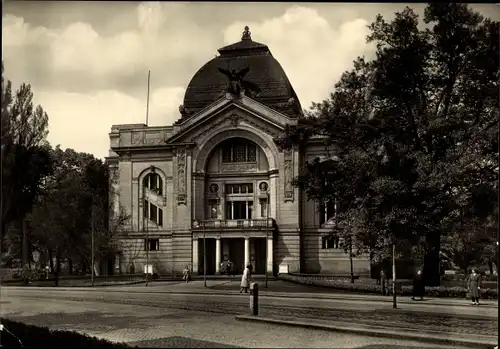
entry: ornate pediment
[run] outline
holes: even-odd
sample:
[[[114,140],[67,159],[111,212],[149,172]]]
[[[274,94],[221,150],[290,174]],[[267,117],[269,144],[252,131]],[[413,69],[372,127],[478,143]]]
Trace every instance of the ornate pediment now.
[[[201,112],[179,125],[177,130],[173,136],[167,140],[167,144],[195,142],[205,135],[217,128],[228,126],[236,128],[245,126],[256,129],[274,138],[282,135],[287,124],[295,123],[296,121],[269,108],[245,96],[243,98],[236,100],[229,101],[225,99],[206,108],[206,113]]]

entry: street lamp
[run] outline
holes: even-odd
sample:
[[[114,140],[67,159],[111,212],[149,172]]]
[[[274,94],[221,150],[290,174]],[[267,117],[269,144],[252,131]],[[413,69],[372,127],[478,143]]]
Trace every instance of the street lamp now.
[[[265,264],[266,262],[265,275],[265,287],[268,288],[268,275],[269,269],[268,271],[269,265],[268,267],[269,251],[269,240],[268,236],[269,226],[268,227],[269,219],[270,199],[269,190],[266,191],[267,200],[266,205],[267,205],[266,210],[266,259]]]
[[[95,260],[94,251],[94,196],[92,196],[91,216],[91,285],[94,286],[94,258]]]
[[[350,265],[351,283],[354,283],[354,277],[353,264],[353,260],[352,243],[352,235],[349,235],[349,251]]]
[[[145,284],[146,288],[148,286],[149,274],[149,250],[150,246],[149,237],[149,217],[150,211],[149,213],[150,206],[149,208],[149,203],[150,202],[146,203],[146,182],[147,181],[143,180],[143,230],[145,230],[146,238],[146,257]]]

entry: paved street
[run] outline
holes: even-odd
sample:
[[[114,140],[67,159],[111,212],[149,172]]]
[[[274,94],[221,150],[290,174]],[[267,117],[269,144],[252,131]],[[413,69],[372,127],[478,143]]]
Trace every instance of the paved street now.
[[[3,287],[1,291],[1,306],[2,316],[28,323],[77,330],[112,340],[138,344],[142,346],[173,347],[219,347],[224,345],[247,347],[326,347],[365,348],[369,345],[379,344],[384,346],[395,345],[399,349],[402,343],[407,346],[425,346],[420,342],[413,342],[304,329],[254,323],[235,322],[234,315],[248,313],[248,296],[226,291],[217,291],[214,286],[224,284],[212,282],[210,290],[204,289],[202,281],[187,284],[173,283],[153,283],[149,286],[109,287],[89,289],[75,288],[70,290],[50,288],[31,288]],[[402,310],[394,311],[390,302],[355,295],[345,300],[341,294],[325,295],[322,299],[279,297],[271,297],[271,284],[267,296],[263,290],[260,302],[262,316],[294,318],[309,318],[313,321],[340,321],[369,326],[375,323],[394,328],[442,331],[459,332],[463,335],[496,335],[498,319],[493,304],[482,307],[433,305],[431,300],[417,304],[406,301],[400,304]],[[437,313],[436,308],[447,308],[448,312]],[[459,316],[464,310],[467,316]],[[276,284],[274,288],[278,289],[280,285]]]

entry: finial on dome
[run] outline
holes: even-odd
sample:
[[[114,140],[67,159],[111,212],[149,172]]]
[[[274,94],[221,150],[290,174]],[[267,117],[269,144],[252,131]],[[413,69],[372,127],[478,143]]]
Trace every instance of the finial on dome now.
[[[250,27],[246,26],[244,27],[244,31],[242,35],[242,40],[251,40],[251,31],[250,33],[249,28]]]

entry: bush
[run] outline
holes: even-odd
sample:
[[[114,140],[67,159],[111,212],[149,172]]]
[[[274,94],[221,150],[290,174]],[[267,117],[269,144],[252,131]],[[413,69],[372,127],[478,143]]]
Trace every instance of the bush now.
[[[21,341],[24,347],[38,347],[42,345],[51,348],[107,348],[111,349],[120,348],[129,348],[131,347],[123,343],[113,343],[104,339],[101,339],[72,331],[67,331],[51,330],[46,327],[27,325],[20,322],[11,321],[0,317],[1,324],[6,328]],[[0,343],[3,347],[10,348],[19,347],[16,339],[11,336],[4,330],[1,335],[0,339]]]
[[[279,278],[283,280],[305,285],[318,286],[353,292],[377,294],[381,294],[381,286],[359,282],[351,283],[349,278],[325,278],[321,276],[307,276],[287,274],[279,274]],[[468,297],[466,287],[447,287],[443,286],[435,287],[431,287],[425,286],[425,295],[429,297],[441,297],[464,298]],[[406,283],[403,279],[403,282],[397,282],[396,287],[397,293],[403,296],[411,296],[413,291],[413,286],[404,284]],[[480,290],[480,295],[482,299],[498,299],[498,291],[495,289],[486,288]],[[389,283],[389,290],[392,295],[392,283]]]
[[[30,281],[35,281],[43,279],[45,279],[46,272],[44,270],[40,269],[36,269],[24,268],[22,272],[22,279],[26,279]]]

